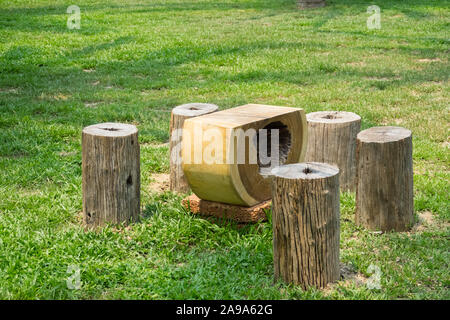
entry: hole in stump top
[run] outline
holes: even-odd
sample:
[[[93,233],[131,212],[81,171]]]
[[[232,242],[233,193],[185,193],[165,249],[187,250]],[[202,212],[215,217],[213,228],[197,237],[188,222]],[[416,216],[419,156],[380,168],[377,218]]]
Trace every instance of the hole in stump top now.
[[[217,111],[218,110],[218,106],[213,104],[199,103],[188,103],[190,104],[185,104],[178,106],[171,110],[173,111],[171,112],[177,115],[181,115],[191,117],[198,116],[206,114]]]
[[[284,165],[274,168],[271,172],[272,176],[277,177],[288,179],[320,179],[329,177],[339,174],[339,169],[335,166],[325,163],[309,162],[304,163],[297,163]]]
[[[303,171],[303,173],[308,174],[314,172],[310,169],[312,168],[306,167]]]
[[[118,131],[122,129],[117,128],[102,128],[103,130],[112,131]]]
[[[351,112],[341,111],[320,111],[318,112],[313,112],[306,115],[308,123],[309,122],[332,123],[343,123],[347,122],[360,121],[361,117],[356,114]]]
[[[324,119],[337,119],[341,118],[337,115],[330,114],[328,115],[323,116]]]
[[[100,123],[102,124],[97,124],[86,127],[83,129],[83,133],[86,134],[98,136],[104,136],[113,137],[122,136],[126,136],[137,133],[138,129],[134,125],[119,123]]]

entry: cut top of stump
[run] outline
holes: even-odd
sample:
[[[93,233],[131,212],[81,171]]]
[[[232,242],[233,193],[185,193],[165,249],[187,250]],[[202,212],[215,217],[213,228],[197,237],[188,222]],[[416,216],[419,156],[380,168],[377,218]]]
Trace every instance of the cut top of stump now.
[[[373,127],[360,132],[357,136],[357,140],[362,142],[377,143],[383,143],[399,141],[411,137],[411,131],[407,129],[401,127],[387,126],[383,126],[381,127]]]
[[[82,133],[95,136],[114,137],[119,137],[131,135],[137,133],[138,129],[134,125],[119,123],[100,123],[102,124],[97,124],[85,127]]]
[[[275,168],[271,170],[272,176],[288,179],[304,179],[308,180],[319,179],[327,178],[339,174],[339,169],[335,166],[325,163],[311,162],[304,163],[298,163],[283,165]]]
[[[343,111],[320,111],[318,112],[313,112],[306,115],[308,122],[331,123],[343,123],[356,121],[360,121],[361,117],[355,113]]]
[[[176,107],[172,109],[172,113],[178,115],[190,117],[194,117],[210,113],[217,111],[219,107],[218,106],[213,104],[199,103],[187,103],[189,104],[184,104]]]

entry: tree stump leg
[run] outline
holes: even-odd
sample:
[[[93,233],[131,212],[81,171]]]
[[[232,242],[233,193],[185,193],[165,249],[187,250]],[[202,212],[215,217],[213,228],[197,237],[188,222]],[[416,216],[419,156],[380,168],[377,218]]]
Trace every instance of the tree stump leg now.
[[[286,282],[300,285],[305,289],[312,286],[322,288],[331,282],[338,280],[340,276],[339,257],[340,220],[339,201],[339,169],[328,164],[311,162],[283,165],[272,170],[272,200],[273,242],[275,279],[281,279]]]
[[[409,230],[413,223],[414,217],[412,147],[412,138],[411,131],[403,128],[386,126],[387,127],[374,127],[360,132],[357,137],[357,179],[356,202],[356,214],[355,219],[356,223],[371,230],[392,231],[404,231]]]
[[[101,123],[84,128],[82,134],[82,171],[84,224],[88,227],[94,227],[101,226],[107,223],[118,224],[123,222],[128,223],[137,221],[140,213],[140,152],[138,140],[138,129],[132,125],[116,123]]]
[[[341,191],[350,191],[354,192],[356,189],[356,138],[361,126],[361,117],[352,112],[334,111],[322,111],[307,114],[308,128],[308,141],[305,162],[317,162],[333,164],[339,168],[340,172],[340,187]]]
[[[181,153],[182,131],[184,123],[186,119],[214,112],[218,110],[218,105],[199,103],[191,103],[178,106],[172,109],[170,124],[170,141],[169,145],[170,159],[170,190],[182,193],[186,193],[190,191],[189,185],[186,179],[182,168]]]

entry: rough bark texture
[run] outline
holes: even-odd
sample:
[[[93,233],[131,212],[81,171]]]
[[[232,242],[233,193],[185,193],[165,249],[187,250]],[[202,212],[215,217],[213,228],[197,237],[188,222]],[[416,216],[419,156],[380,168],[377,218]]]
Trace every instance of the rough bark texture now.
[[[339,168],[323,163],[297,163],[278,167],[272,170],[272,205],[273,239],[275,279],[281,279],[286,282],[300,285],[305,289],[312,286],[322,288],[331,282],[339,280],[340,275],[339,252],[340,226],[339,195]]]
[[[315,112],[307,114],[308,128],[308,143],[305,162],[319,162],[332,164],[336,166],[340,169],[340,185],[341,191],[350,191],[354,192],[356,189],[356,137],[360,130],[361,124],[361,117],[351,112],[333,111],[323,111],[321,112]]]
[[[320,7],[324,7],[326,5],[326,1],[324,0],[298,0],[298,4],[301,9],[314,8]]]
[[[218,106],[212,104],[194,103],[186,104],[176,107],[172,110],[170,124],[170,135],[171,137],[169,146],[170,158],[170,190],[182,193],[186,193],[190,191],[189,185],[184,175],[181,160],[181,149],[182,131],[184,123],[186,119],[214,112],[218,110]]]
[[[356,203],[356,223],[371,230],[392,231],[406,231],[412,226],[414,213],[413,196],[412,136],[411,131],[398,127],[373,127],[359,133],[357,139],[357,180]]]
[[[87,227],[95,227],[110,223],[114,224],[134,222],[139,219],[140,207],[140,153],[137,128],[131,125],[116,123],[103,123],[84,128],[82,134],[82,171],[83,205],[84,222]]]
[[[209,216],[231,220],[233,220],[239,223],[252,223],[260,221],[267,221],[266,211],[270,209],[271,203],[270,199],[261,203],[251,207],[240,206],[209,201],[200,199],[194,194],[182,200],[182,204],[186,209],[192,213],[205,216]]]

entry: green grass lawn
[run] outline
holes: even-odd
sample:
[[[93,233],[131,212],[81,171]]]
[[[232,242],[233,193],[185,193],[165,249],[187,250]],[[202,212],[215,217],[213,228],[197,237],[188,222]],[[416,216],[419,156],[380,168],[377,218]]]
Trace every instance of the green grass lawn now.
[[[328,0],[328,6],[317,10],[298,11],[294,0],[204,0],[100,1],[0,0],[0,299],[331,299],[450,299],[449,246],[450,233],[449,182],[449,31],[450,6],[448,1],[394,0]],[[270,222],[241,228],[227,224],[216,224],[186,213],[179,203],[183,195],[154,191],[150,186],[156,174],[168,173],[168,132],[171,107],[187,102],[210,102],[224,109],[248,103],[259,103],[303,108],[308,112],[323,110],[343,110],[355,112],[362,117],[364,129],[376,125],[400,125],[413,131],[415,205],[417,226],[409,233],[376,234],[354,224],[355,194],[342,194],[341,199],[341,259],[350,275],[327,290],[303,290],[273,281],[272,229]],[[97,232],[84,230],[81,224],[81,131],[84,126],[107,121],[132,123],[138,126],[141,146],[142,221],[125,228],[106,228]],[[81,8],[81,30],[68,30],[66,9],[72,3]],[[367,7],[372,4],[381,7],[381,29],[369,30],[366,25]],[[66,286],[70,265],[80,266],[81,290],[72,290]],[[365,282],[371,275],[370,264],[381,269],[381,289],[369,289]]]

